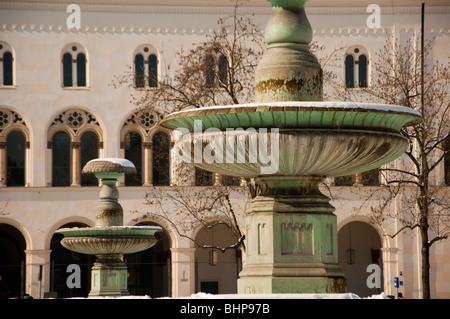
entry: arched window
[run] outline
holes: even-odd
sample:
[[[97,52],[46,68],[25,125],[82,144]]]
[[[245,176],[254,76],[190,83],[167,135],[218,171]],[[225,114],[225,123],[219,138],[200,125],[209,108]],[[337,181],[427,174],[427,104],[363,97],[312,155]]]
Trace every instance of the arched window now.
[[[29,159],[27,154],[30,148],[30,140],[28,126],[20,114],[7,108],[0,108],[0,187],[9,186],[26,186],[29,179],[26,168],[29,163]]]
[[[363,54],[359,56],[358,60],[359,64],[358,62],[359,83],[359,87],[362,88],[366,88],[367,86],[367,57]]]
[[[63,131],[59,131],[53,135],[52,142],[52,186],[70,186],[70,135]]]
[[[205,59],[205,81],[207,86],[211,86],[215,84],[215,74],[214,76],[215,70],[215,64],[214,57],[211,55],[207,55]]]
[[[142,138],[140,133],[134,131],[130,131],[132,132],[127,133],[125,137],[124,147],[125,151],[125,158],[129,160],[134,164],[136,168],[137,174],[133,175],[125,175],[125,186],[143,186],[142,175],[142,155],[143,157],[142,148]]]
[[[102,130],[99,123],[94,115],[89,112],[77,108],[65,111],[56,116],[48,130],[48,147],[51,151],[52,167],[51,185],[56,186],[98,186],[98,181],[94,175],[90,175],[80,174],[83,168],[87,162],[93,159],[101,157],[100,151],[103,147]]]
[[[77,55],[77,86],[82,87],[86,86],[86,58],[85,54],[81,53]]]
[[[77,44],[71,44],[66,46],[63,50],[62,61],[62,75],[63,87],[72,87],[76,85],[78,87],[87,87],[87,58],[86,51],[81,45]]]
[[[207,86],[211,86],[226,85],[228,82],[228,62],[227,58],[223,55],[214,55],[208,54],[205,58],[204,73],[205,71],[205,82]]]
[[[450,186],[450,136],[446,138],[446,139],[444,142],[444,149],[446,153],[445,152],[444,159],[444,167],[445,185]]]
[[[162,132],[158,132],[153,136],[152,141],[153,153],[152,151],[153,174],[153,180],[152,184],[155,186],[170,186],[170,138],[167,133]]]
[[[144,59],[143,55],[139,54],[135,56],[135,84],[137,88],[142,88],[145,86],[144,63]]]
[[[158,56],[157,52],[155,48],[149,45],[142,45],[135,51],[134,56],[135,80],[135,88],[154,87],[158,86]],[[144,66],[147,64],[149,66]]]
[[[225,56],[223,55],[222,54],[219,58],[218,72],[219,80],[222,84],[226,85],[228,82],[228,62]]]
[[[9,133],[7,137],[7,186],[25,186],[25,154],[26,142],[25,137],[23,133],[19,131],[14,131]]]
[[[122,156],[134,163],[137,171],[137,175],[125,175],[125,186],[140,186],[163,185],[170,185],[170,162],[169,157],[170,137],[162,132],[158,134],[159,127],[158,123],[164,117],[157,112],[149,109],[145,109],[135,112],[133,112],[123,124],[120,136],[120,147],[123,151]],[[153,180],[157,183],[153,185]]]
[[[158,76],[157,59],[156,55],[153,54],[149,56],[149,87],[157,87],[158,81]]]
[[[63,57],[63,86],[66,87],[71,87],[73,84],[72,63],[72,57],[70,53],[66,53]]]
[[[345,61],[345,78],[346,88],[354,88],[354,60],[352,55],[347,55]]]
[[[86,131],[81,137],[81,169],[91,160],[99,157],[99,139],[96,133],[90,131]],[[92,174],[82,174],[81,179],[81,186],[98,186],[98,181],[96,177]]]
[[[12,48],[6,43],[0,41],[0,85],[6,86],[10,86],[14,85],[13,76],[13,68],[14,60]]]
[[[368,52],[362,47],[353,47],[346,51],[345,64],[345,84],[346,88],[368,88],[368,66],[369,62],[368,57]]]
[[[3,85],[13,85],[13,59],[12,54],[13,53],[7,52],[3,54]]]

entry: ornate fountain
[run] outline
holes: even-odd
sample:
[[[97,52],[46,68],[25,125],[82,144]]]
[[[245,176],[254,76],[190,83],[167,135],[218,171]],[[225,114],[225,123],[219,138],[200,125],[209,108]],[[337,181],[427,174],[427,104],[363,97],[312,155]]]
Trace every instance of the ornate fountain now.
[[[119,195],[116,185],[118,180],[125,174],[135,174],[136,170],[133,164],[128,160],[112,158],[90,160],[83,169],[82,174],[94,174],[101,181],[100,202],[97,208],[95,226],[91,228],[71,228],[61,229],[56,232],[64,235],[61,244],[67,249],[84,254],[96,255],[97,259],[91,270],[91,290],[88,297],[107,296],[117,296],[130,295],[127,286],[127,267],[123,260],[123,255],[139,252],[152,247],[156,244],[155,233],[161,231],[161,227],[153,226],[123,226],[123,210],[118,201]]]
[[[265,37],[268,48],[255,73],[255,103],[249,104],[199,108],[172,113],[160,124],[164,127],[180,131],[182,136],[175,145],[178,154],[198,167],[219,174],[253,178],[261,188],[261,193],[253,199],[247,212],[245,230],[247,243],[246,260],[238,282],[238,293],[340,293],[346,291],[346,281],[338,263],[336,215],[329,198],[319,191],[319,185],[326,178],[353,174],[377,168],[396,159],[406,150],[409,142],[399,133],[403,126],[418,124],[421,120],[419,112],[400,106],[356,103],[322,102],[322,70],[315,56],[310,53],[309,44],[312,39],[312,31],[304,10],[305,0],[269,0],[272,5],[272,14],[266,29]]]

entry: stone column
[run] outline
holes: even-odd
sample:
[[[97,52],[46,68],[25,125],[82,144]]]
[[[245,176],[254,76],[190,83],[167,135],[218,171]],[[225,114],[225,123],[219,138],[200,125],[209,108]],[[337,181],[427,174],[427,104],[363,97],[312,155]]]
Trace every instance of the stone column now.
[[[195,248],[171,248],[172,264],[172,297],[180,297],[189,296],[195,292]]]
[[[72,164],[71,162],[72,169],[71,176],[72,180],[71,182],[71,186],[81,186],[81,152],[80,147],[81,149],[81,143],[79,142],[71,142],[72,158]]]
[[[144,156],[144,171],[143,182],[143,186],[152,186],[153,168],[152,144],[152,143],[153,142],[143,142]]]
[[[6,187],[7,185],[7,165],[6,146],[6,142],[0,142],[0,187]]]
[[[25,250],[26,258],[25,274],[26,279],[25,288],[25,293],[28,293],[36,299],[40,298],[44,298],[44,293],[50,291],[50,258],[51,250],[46,250]],[[39,279],[40,266],[42,266],[42,278],[40,282]]]

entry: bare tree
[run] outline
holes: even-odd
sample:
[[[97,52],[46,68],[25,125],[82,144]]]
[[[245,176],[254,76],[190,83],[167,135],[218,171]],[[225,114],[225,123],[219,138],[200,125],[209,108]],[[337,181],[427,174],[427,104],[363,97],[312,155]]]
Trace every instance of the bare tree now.
[[[376,54],[376,58],[372,60],[372,82],[369,88],[358,91],[357,98],[372,102],[400,105],[419,110],[424,120],[418,125],[404,128],[401,133],[409,142],[409,146],[402,158],[396,161],[394,165],[389,165],[380,169],[384,182],[377,193],[372,193],[368,199],[380,198],[378,207],[372,207],[370,215],[371,221],[385,228],[387,235],[393,238],[404,231],[417,229],[420,235],[422,298],[426,299],[430,298],[430,247],[435,243],[448,237],[448,228],[450,224],[450,203],[448,192],[440,180],[437,171],[443,164],[445,157],[449,156],[445,149],[445,141],[450,141],[450,105],[449,101],[450,75],[449,67],[432,61],[430,56],[432,41],[423,44],[423,50],[420,44],[408,41],[403,45],[389,38],[385,46]],[[341,98],[352,100],[357,99],[347,90],[342,90]],[[401,201],[402,210],[392,208],[393,201]],[[387,229],[386,225],[398,225],[396,229]]]
[[[241,248],[245,249],[244,241],[245,237],[239,226],[237,209],[245,209],[246,200],[242,201],[243,198],[248,200],[248,194],[245,189],[240,187],[212,186],[208,186],[199,188],[185,187],[179,187],[175,186],[168,191],[162,193],[152,186],[146,195],[145,203],[151,207],[150,211],[141,216],[135,220],[150,217],[157,222],[161,220],[169,224],[177,233],[181,237],[187,238],[191,241],[198,247],[216,249],[224,252],[229,249]],[[213,244],[205,244],[199,241],[193,236],[192,232],[198,225],[207,230],[214,228],[215,226],[222,225],[229,229],[234,239],[233,243],[225,247]]]
[[[206,35],[205,41],[194,45],[189,49],[181,49],[176,53],[177,67],[172,71],[168,70],[162,75],[157,78],[149,78],[148,81],[156,84],[151,88],[145,88],[136,92],[132,96],[132,103],[138,107],[154,109],[162,114],[166,114],[183,109],[217,105],[226,105],[243,103],[252,101],[254,93],[254,71],[263,53],[264,41],[262,32],[249,16],[239,14],[239,9],[242,5],[241,1],[235,2],[233,15],[219,20],[217,29]],[[134,87],[136,82],[133,67],[129,67],[129,71],[122,75],[116,76],[113,82],[113,86],[124,85]]]
[[[177,65],[158,77],[151,77],[157,72],[150,72],[145,81],[152,84],[151,88],[145,87],[135,91],[132,96],[132,103],[139,108],[153,109],[162,115],[188,108],[195,108],[207,106],[239,104],[253,101],[254,91],[254,72],[263,53],[264,43],[263,33],[253,21],[252,17],[239,14],[243,1],[236,1],[232,15],[218,20],[217,28],[205,36],[205,40],[188,49],[182,48],[176,53]],[[191,235],[192,228],[199,224],[207,230],[219,224],[230,228],[236,242],[226,247],[202,245],[202,247],[222,250],[244,247],[244,237],[238,223],[236,209],[231,197],[243,192],[242,197],[256,197],[256,186],[249,180],[245,180],[245,187],[216,186],[197,188],[173,185],[170,190],[163,193],[151,188],[146,197],[146,203],[151,206],[151,215],[155,220],[162,219],[169,223],[180,236],[190,238],[196,245],[200,245]],[[135,67],[129,67],[129,71],[114,78],[113,86],[126,85],[132,87],[136,86]],[[180,178],[190,176],[188,163],[177,168]]]

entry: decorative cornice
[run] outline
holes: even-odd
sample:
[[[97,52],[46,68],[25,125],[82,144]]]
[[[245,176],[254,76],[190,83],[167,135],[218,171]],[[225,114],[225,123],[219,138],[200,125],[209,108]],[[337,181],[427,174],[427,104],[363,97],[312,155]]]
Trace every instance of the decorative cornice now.
[[[5,31],[16,32],[49,32],[73,34],[95,33],[100,34],[145,34],[166,35],[170,34],[187,35],[204,35],[212,33],[214,29],[194,28],[159,27],[127,26],[83,26],[79,29],[72,28],[70,29],[64,25],[27,24],[0,24],[0,32]],[[314,36],[354,36],[363,35],[382,36],[392,34],[392,28],[369,28],[365,27],[357,28],[344,28],[319,28],[313,29]],[[434,35],[450,35],[450,29],[433,29],[427,30],[427,33]],[[399,32],[413,32],[417,30],[412,27],[408,28],[399,28]]]
[[[28,24],[0,24],[0,31],[14,31],[43,32],[70,33],[76,34],[89,33],[97,33],[134,34],[191,34],[204,35],[212,32],[214,29],[196,28],[187,28],[165,27],[130,26],[82,26],[78,29],[74,28],[69,28],[65,25]]]

